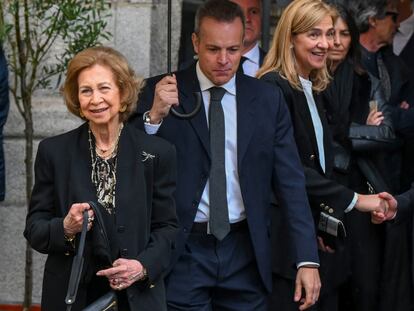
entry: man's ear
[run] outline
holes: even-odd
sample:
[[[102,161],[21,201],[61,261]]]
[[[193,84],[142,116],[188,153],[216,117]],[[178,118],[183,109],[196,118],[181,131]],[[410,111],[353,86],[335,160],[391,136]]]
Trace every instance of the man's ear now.
[[[193,47],[195,54],[198,54],[199,50],[198,48],[199,44],[199,36],[195,33],[193,31],[192,36],[192,41]]]
[[[369,17],[368,20],[368,22],[370,26],[371,27],[375,28],[376,26],[376,18],[374,17]]]

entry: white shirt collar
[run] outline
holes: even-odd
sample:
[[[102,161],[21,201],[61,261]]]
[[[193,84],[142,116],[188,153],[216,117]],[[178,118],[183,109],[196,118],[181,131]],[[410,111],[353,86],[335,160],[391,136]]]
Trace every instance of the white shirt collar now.
[[[245,57],[250,61],[256,64],[259,64],[260,58],[260,54],[259,45],[257,42],[256,44],[253,48],[243,55]]]
[[[200,67],[199,63],[197,60],[196,68],[196,72],[197,76],[200,86],[201,91],[206,91],[212,87],[216,86],[210,81],[202,71]],[[226,83],[220,86],[218,86],[224,88],[227,92],[235,96],[236,94],[236,89],[235,76],[237,75],[233,75],[233,77]]]
[[[312,81],[309,80],[302,77],[303,76],[298,75],[301,83],[304,88],[306,87],[312,89]]]
[[[413,33],[414,25],[414,13],[409,16],[408,18],[401,22],[399,27],[398,32],[402,33],[405,36],[409,36]]]

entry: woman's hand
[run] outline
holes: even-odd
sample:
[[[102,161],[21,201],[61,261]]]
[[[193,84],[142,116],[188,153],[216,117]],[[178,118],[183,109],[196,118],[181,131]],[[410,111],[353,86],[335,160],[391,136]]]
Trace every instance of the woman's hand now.
[[[318,246],[319,249],[324,252],[331,253],[335,253],[335,250],[329,246],[325,244],[323,238],[319,236],[317,236]]]
[[[136,260],[132,259],[118,258],[120,259],[115,260],[112,268],[107,269],[98,271],[97,274],[99,276],[105,276],[108,278],[111,288],[115,290],[122,290],[132,285],[133,283],[146,277],[146,273],[144,268],[140,262]]]
[[[382,122],[384,119],[383,113],[381,111],[377,111],[374,109],[375,110],[371,110],[367,118],[366,124],[369,125],[379,126]]]
[[[88,203],[74,203],[71,207],[63,222],[65,236],[69,237],[73,237],[77,233],[82,231],[83,219],[83,211],[88,209],[88,230],[90,230],[92,226],[92,223],[94,219],[94,214]]]

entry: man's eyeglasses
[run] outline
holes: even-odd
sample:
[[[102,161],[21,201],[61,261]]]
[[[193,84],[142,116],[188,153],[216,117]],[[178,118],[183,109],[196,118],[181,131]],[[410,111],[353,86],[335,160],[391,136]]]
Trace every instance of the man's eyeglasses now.
[[[384,14],[387,16],[391,16],[393,22],[396,23],[398,18],[399,13],[390,11],[388,11]]]

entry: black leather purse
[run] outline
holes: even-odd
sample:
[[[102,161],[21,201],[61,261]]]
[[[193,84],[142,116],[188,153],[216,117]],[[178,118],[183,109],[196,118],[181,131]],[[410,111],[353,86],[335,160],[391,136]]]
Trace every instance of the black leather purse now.
[[[73,304],[75,302],[79,283],[84,262],[84,257],[83,259],[88,220],[88,214],[86,209],[83,214],[83,225],[79,244],[78,251],[73,261],[67,294],[65,301],[67,306],[66,311],[70,311]],[[97,205],[93,202],[88,202],[94,213],[94,238],[93,236],[94,246],[99,250],[101,254],[105,254],[109,263],[112,262],[110,256],[110,245],[101,213]],[[118,311],[117,294],[112,290],[102,296],[82,310],[84,311]]]

